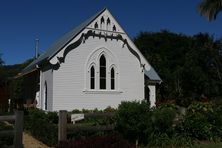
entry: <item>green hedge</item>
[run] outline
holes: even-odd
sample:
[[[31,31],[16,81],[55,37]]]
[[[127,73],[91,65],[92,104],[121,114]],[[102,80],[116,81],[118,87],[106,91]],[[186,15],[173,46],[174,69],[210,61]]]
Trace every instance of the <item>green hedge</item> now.
[[[36,138],[46,144],[50,146],[54,146],[57,145],[58,141],[58,113],[56,112],[45,112],[41,110],[37,109],[27,109],[29,110],[25,110],[25,117],[24,128],[29,132]],[[113,133],[109,131],[108,132],[104,131],[99,131],[97,132],[84,132],[72,133],[68,133],[67,137],[69,140],[74,139],[84,139],[88,137],[97,136],[102,136],[107,135]],[[108,118],[97,119],[91,118],[86,120],[80,121],[80,124],[87,124],[91,126],[112,124],[116,123],[114,118],[110,118],[106,117]],[[83,109],[82,111],[78,110],[74,110],[70,113],[84,113],[95,112],[93,113],[102,112],[115,112],[116,110],[110,107],[108,107],[104,110],[97,110],[99,109],[89,110]]]
[[[50,146],[53,146],[57,144],[58,142],[58,138],[57,140],[58,134],[58,128],[57,124],[58,122],[58,118],[57,113],[53,112],[49,113],[51,112],[45,113],[44,111],[36,109],[32,109],[27,111],[26,110],[25,115],[24,128],[29,132],[36,138],[46,144]]]

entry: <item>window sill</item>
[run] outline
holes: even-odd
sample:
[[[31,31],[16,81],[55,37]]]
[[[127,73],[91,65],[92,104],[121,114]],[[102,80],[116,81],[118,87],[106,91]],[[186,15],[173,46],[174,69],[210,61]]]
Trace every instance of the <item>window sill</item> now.
[[[122,91],[118,90],[83,90],[84,93],[89,94],[115,94],[124,93]]]

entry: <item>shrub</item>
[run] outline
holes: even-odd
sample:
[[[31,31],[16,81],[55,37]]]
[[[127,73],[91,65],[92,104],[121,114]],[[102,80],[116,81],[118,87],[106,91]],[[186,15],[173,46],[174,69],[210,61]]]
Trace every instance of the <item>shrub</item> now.
[[[44,143],[50,146],[57,144],[57,139],[58,135],[57,130],[58,132],[57,126],[56,124],[52,124],[58,122],[57,119],[56,114],[54,113],[47,113],[47,115],[44,111],[36,109],[31,109],[33,110],[29,110],[26,112],[24,124],[24,128],[28,131],[35,137]]]
[[[149,142],[148,146],[160,147],[164,147],[170,145],[170,139],[168,135],[164,133],[151,133],[151,134],[148,138]]]
[[[144,145],[148,144],[148,146],[167,147],[165,146],[176,147],[191,146],[194,140],[209,140],[220,141],[222,136],[222,105],[214,105],[210,103],[192,103],[187,109],[185,115],[181,115],[177,114],[177,107],[173,105],[169,104],[150,109],[148,104],[145,102],[139,102],[135,101],[133,102],[122,102],[119,106],[116,117],[117,117],[116,129],[125,137],[132,142],[138,140],[140,145]]]
[[[72,113],[81,113],[81,111],[77,109],[75,109],[70,112]]]
[[[95,113],[110,112],[116,112],[117,109],[113,108],[110,106],[107,107],[103,110],[99,110],[96,108],[92,110],[86,109],[79,110],[77,109],[72,110],[71,113]]]
[[[49,122],[54,124],[58,124],[58,113],[56,112],[47,112],[46,115],[47,120],[49,120]]]
[[[104,112],[116,112],[117,110],[116,109],[111,107],[112,106],[109,106],[102,111]]]
[[[217,105],[213,107],[213,118],[212,120],[213,128],[212,130],[214,134],[214,137],[217,139],[222,140],[222,107],[221,105],[217,106]]]
[[[147,138],[151,131],[152,131],[150,115],[151,115],[149,103],[148,103],[144,101],[140,102],[138,101],[134,101],[132,102],[123,102],[119,105],[118,110],[116,116],[117,121],[116,122],[116,128],[119,132],[123,134],[123,136],[132,142],[134,142],[137,140],[141,143],[146,144],[148,139]]]
[[[174,147],[186,147],[184,146],[188,147],[191,147],[193,144],[193,140],[187,135],[182,133],[176,134],[178,133],[174,134],[171,138],[171,145]]]
[[[152,132],[161,133],[172,134],[173,130],[173,127],[172,127],[174,119],[175,119],[176,113],[176,107],[173,105],[163,105],[153,110],[152,115],[152,123],[153,129],[154,131]]]
[[[215,118],[213,109],[212,104],[206,103],[192,103],[187,109],[186,114],[184,118],[183,125],[184,130],[190,137],[195,138],[199,140],[212,140],[215,138],[215,134],[212,129],[213,129],[215,125],[214,126]]]
[[[192,139],[188,136],[183,134],[174,134],[171,136],[167,135],[169,134],[163,133],[151,133],[151,135],[149,137],[149,141],[148,146],[151,147],[191,147],[193,143]]]
[[[84,113],[89,113],[94,111],[92,110],[84,109],[83,108],[81,112]],[[94,110],[96,110],[95,108]]]
[[[186,144],[184,139],[186,139],[183,137],[175,136],[177,133],[175,131],[174,127],[173,127],[177,109],[175,105],[171,104],[165,104],[167,105],[162,105],[157,108],[154,108],[152,111],[151,122],[152,120],[152,130],[150,134],[147,138],[148,138],[148,146],[160,147],[173,146],[177,146],[184,145]]]

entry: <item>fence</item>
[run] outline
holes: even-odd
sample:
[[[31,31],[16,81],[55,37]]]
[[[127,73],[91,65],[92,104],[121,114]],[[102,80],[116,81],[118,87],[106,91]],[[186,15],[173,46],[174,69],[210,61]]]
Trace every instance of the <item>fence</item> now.
[[[58,134],[58,140],[59,142],[64,141],[66,141],[67,140],[67,112],[68,111],[62,110],[60,111],[59,112],[59,117]],[[86,126],[77,127],[79,126],[73,127],[70,129],[68,129],[68,130],[77,131],[96,131],[100,130],[105,131],[109,131],[114,129],[114,126],[112,125],[107,125],[103,126],[96,126],[92,127]],[[87,113],[85,114],[84,115],[84,119],[91,118],[96,118],[100,117],[101,118],[106,117],[110,117],[114,116],[114,113]]]
[[[10,130],[0,131],[0,136],[9,136],[14,135],[14,147],[18,148],[22,148],[23,146],[22,142],[23,136],[22,138],[23,134],[23,121],[24,115],[23,111],[15,111],[15,115],[7,116],[0,116],[0,121],[15,121],[15,125],[14,130]]]

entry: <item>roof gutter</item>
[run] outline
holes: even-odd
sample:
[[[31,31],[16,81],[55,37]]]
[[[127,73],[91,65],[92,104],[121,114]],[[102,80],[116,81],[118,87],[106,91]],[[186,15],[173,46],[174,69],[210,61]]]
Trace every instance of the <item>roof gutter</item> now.
[[[29,74],[34,72],[38,70],[37,66],[36,68],[35,68],[32,70],[25,73],[19,73],[13,78],[16,79],[17,79]]]

